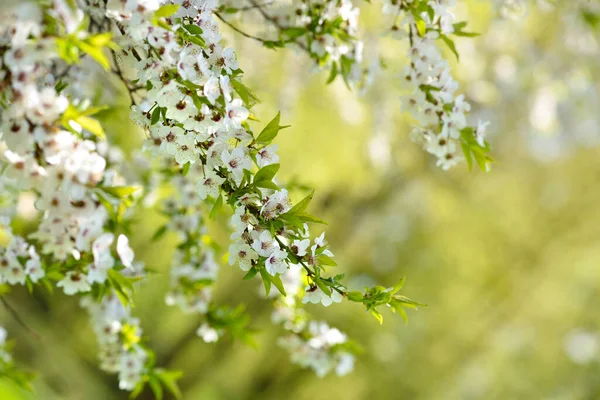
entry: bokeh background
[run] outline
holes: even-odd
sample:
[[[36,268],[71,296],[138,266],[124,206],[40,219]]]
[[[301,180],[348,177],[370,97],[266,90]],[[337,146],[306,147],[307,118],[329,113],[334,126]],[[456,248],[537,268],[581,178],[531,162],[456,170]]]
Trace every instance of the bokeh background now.
[[[270,324],[270,304],[257,295],[259,282],[241,281],[241,271],[224,264],[218,279],[216,301],[227,305],[245,303],[259,332],[257,350],[225,338],[216,344],[206,344],[194,334],[201,317],[186,316],[164,304],[170,258],[177,239],[168,235],[154,244],[149,239],[163,221],[151,212],[138,216],[133,243],[138,257],[157,271],[139,288],[136,311],[161,365],[185,371],[181,384],[185,399],[489,399],[600,399],[600,160],[600,38],[598,1],[531,2],[523,14],[508,17],[491,1],[464,1],[455,12],[482,36],[456,40],[461,58],[455,69],[462,90],[473,103],[472,120],[491,120],[490,139],[497,162],[490,173],[468,172],[465,164],[445,173],[434,167],[432,159],[408,139],[411,121],[400,105],[405,45],[382,32],[391,23],[380,15],[379,6],[365,4],[361,11],[367,64],[379,53],[387,66],[365,93],[350,92],[341,82],[326,86],[327,74],[315,71],[302,53],[268,50],[222,26],[229,43],[235,47],[248,84],[263,102],[252,110],[264,122],[281,109],[282,121],[293,126],[280,134],[281,179],[317,188],[311,212],[331,222],[326,231],[339,262],[354,286],[377,282],[390,286],[406,275],[405,294],[430,306],[409,314],[409,324],[388,312],[382,327],[358,305],[309,306],[309,312],[346,332],[365,348],[351,376],[321,378],[290,363],[284,350],[274,345],[280,331]],[[0,319],[16,342],[15,357],[23,368],[37,371],[34,395],[23,392],[0,379],[0,399],[87,400],[126,399],[126,393],[118,391],[116,378],[98,370],[95,339],[85,314],[74,299],[60,294],[51,297],[41,290],[30,296],[25,288],[17,288],[4,298],[32,330],[20,326],[5,307],[0,307]],[[103,117],[111,138],[128,151],[140,145],[141,135],[127,120],[127,101],[117,82],[102,85],[113,106]],[[250,14],[230,21],[259,35],[262,29]]]

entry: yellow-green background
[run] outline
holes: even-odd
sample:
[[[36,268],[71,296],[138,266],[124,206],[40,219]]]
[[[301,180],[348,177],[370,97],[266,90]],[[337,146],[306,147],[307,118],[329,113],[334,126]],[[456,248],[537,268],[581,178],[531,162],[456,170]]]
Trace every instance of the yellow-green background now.
[[[280,133],[281,181],[295,180],[318,189],[310,211],[328,220],[327,234],[343,271],[347,272],[352,285],[375,282],[390,286],[406,275],[405,294],[430,306],[410,315],[408,327],[399,317],[386,313],[383,327],[356,304],[307,307],[316,317],[327,319],[365,347],[351,376],[318,378],[290,363],[285,352],[273,344],[280,331],[269,324],[270,305],[256,295],[258,282],[241,281],[242,272],[224,264],[217,285],[216,301],[231,305],[246,302],[254,327],[260,329],[257,350],[224,339],[216,344],[206,344],[194,334],[201,317],[185,316],[163,303],[174,236],[153,244],[148,240],[162,222],[154,215],[140,215],[133,240],[137,256],[158,271],[139,289],[136,310],[161,365],[186,372],[181,384],[185,399],[348,399],[600,399],[600,365],[597,359],[584,365],[574,363],[565,352],[566,335],[577,329],[600,333],[600,163],[595,142],[600,138],[599,53],[572,53],[565,43],[567,31],[588,29],[598,47],[598,32],[563,20],[564,11],[530,12],[521,20],[496,21],[488,2],[472,1],[458,11],[482,37],[457,40],[462,59],[456,70],[464,92],[473,100],[473,122],[479,117],[493,120],[490,139],[497,162],[490,173],[468,172],[464,164],[446,173],[434,167],[433,160],[408,139],[410,120],[400,107],[405,46],[391,38],[377,36],[382,22],[377,5],[363,7],[363,22],[368,35],[367,54],[375,49],[384,54],[388,69],[372,89],[362,96],[347,90],[340,81],[326,87],[326,73],[310,73],[311,65],[304,55],[288,49],[277,53],[227,33],[228,42],[235,46],[247,83],[264,102],[252,110],[264,122],[282,109],[282,122],[293,126]],[[38,372],[34,394],[20,394],[7,381],[0,381],[0,399],[125,399],[126,393],[118,391],[116,377],[98,371],[95,338],[76,299],[59,294],[51,298],[41,290],[29,296],[26,289],[16,288],[6,299],[39,337],[21,327],[4,309],[0,309],[2,323],[17,342],[15,357],[19,366]],[[542,130],[530,114],[540,87],[548,87],[559,101],[555,124]],[[121,108],[105,115],[110,136],[129,149],[139,144],[139,133],[123,122],[128,110]],[[390,160],[369,157],[373,137],[388,138]],[[513,78],[497,79],[498,60],[513,60]],[[586,143],[576,133],[582,120],[590,120]],[[575,90],[568,84],[574,73],[583,76],[584,84]],[[259,34],[262,28],[246,20],[233,22]]]

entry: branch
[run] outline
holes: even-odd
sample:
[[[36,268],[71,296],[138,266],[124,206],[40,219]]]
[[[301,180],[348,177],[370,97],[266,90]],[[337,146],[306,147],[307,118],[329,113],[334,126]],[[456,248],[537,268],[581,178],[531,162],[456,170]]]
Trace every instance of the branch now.
[[[18,312],[8,303],[4,296],[0,296],[0,300],[3,304],[6,309],[17,322],[20,325],[26,330],[32,334],[37,340],[41,339],[40,335],[37,333],[26,324],[20,316]]]
[[[124,76],[115,51],[111,50],[113,61],[115,65],[113,70],[111,70],[114,74],[118,76],[121,81],[122,81],[126,88],[131,101],[132,105],[137,105],[132,93],[140,89],[136,88],[130,88],[128,80]]]
[[[278,29],[281,32],[287,28],[282,26],[278,21],[267,13],[262,7],[262,5],[258,4],[256,0],[248,0],[252,5],[252,7],[256,9],[263,17],[265,19]],[[302,49],[310,54],[308,47],[304,43],[297,41],[293,42]]]
[[[268,40],[254,36],[243,31],[232,24],[223,18],[218,12],[214,11],[215,16],[224,23],[235,31],[239,33],[245,37],[258,41],[264,44],[265,43],[270,41]]]

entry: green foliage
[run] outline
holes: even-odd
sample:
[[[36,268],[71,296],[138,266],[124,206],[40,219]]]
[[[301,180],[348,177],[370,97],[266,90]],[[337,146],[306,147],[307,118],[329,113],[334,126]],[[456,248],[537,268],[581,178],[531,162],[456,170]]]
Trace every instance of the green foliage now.
[[[279,125],[280,121],[280,112],[278,112],[274,119],[269,122],[254,141],[256,143],[266,145],[271,143],[275,138],[278,134],[280,130],[284,129],[289,127],[289,125]]]

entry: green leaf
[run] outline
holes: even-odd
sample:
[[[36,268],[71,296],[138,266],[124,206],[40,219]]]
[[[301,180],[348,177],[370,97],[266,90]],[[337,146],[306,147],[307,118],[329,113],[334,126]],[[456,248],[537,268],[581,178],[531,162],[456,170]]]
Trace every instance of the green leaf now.
[[[453,24],[454,31],[454,35],[458,36],[471,37],[479,36],[479,34],[478,33],[466,32],[462,30],[462,29],[466,27],[467,23],[466,21],[464,21],[457,23]]]
[[[104,32],[106,33],[101,33],[91,36],[87,37],[85,41],[91,45],[97,47],[115,47],[115,45],[113,41],[112,40],[112,36],[113,36],[111,32]]]
[[[331,69],[330,74],[326,83],[327,84],[329,84],[334,81],[338,74],[338,70],[337,63],[333,61]]]
[[[29,278],[27,279],[26,280],[26,285],[29,292],[31,295],[33,292],[33,283]]]
[[[177,12],[179,8],[179,4],[168,4],[160,7],[154,14],[155,17],[159,18],[163,18],[169,17]]]
[[[56,83],[55,88],[55,89],[58,94],[62,92],[69,84],[65,82],[63,82],[62,78]]]
[[[309,222],[322,224],[327,225],[326,221],[312,215],[308,213],[305,212],[297,215],[303,222]]]
[[[398,293],[396,292],[400,291],[404,284],[406,279],[404,276],[392,289],[391,292],[393,294]]]
[[[210,212],[209,217],[211,219],[215,217],[222,207],[223,203],[223,197],[221,193],[220,193],[218,198],[216,200]]]
[[[406,326],[408,323],[408,317],[406,313],[406,312],[403,307],[398,307],[394,308],[402,318]]]
[[[332,293],[330,288],[319,278],[315,278],[315,282],[320,289],[329,296],[331,296]]]
[[[460,21],[462,22],[454,23],[453,25],[454,31],[461,31],[467,25],[467,21]]]
[[[151,115],[151,125],[155,125],[160,120],[161,108],[162,107],[156,106]]]
[[[352,68],[353,63],[354,65],[354,60],[344,56],[343,55],[340,59],[340,71],[345,84],[350,89],[349,81],[348,80],[348,76],[350,75]]]
[[[70,104],[61,117],[61,122],[63,126],[71,132],[76,133],[70,124],[70,121],[74,121],[84,129],[95,135],[101,139],[105,139],[104,131],[100,123],[96,120],[88,116],[104,109],[103,107],[93,107],[87,110],[83,111],[78,110],[78,109]]]
[[[251,268],[246,274],[243,278],[243,280],[249,280],[253,278],[258,273],[258,269],[255,267],[251,267]]]
[[[96,47],[83,41],[81,41],[76,44],[83,52],[87,54],[95,60],[106,70],[110,70],[110,63],[103,50],[102,47]]]
[[[278,171],[280,167],[280,164],[271,164],[262,168],[255,174],[254,179],[255,182],[267,181],[271,182],[274,177]]]
[[[421,37],[424,37],[426,33],[426,25],[425,21],[422,18],[418,17],[420,18],[415,18],[415,23],[418,33]]]
[[[381,326],[382,323],[383,325],[383,317],[381,313],[375,309],[373,308],[372,308],[369,310],[372,315],[377,319]]]
[[[103,186],[99,187],[102,191],[115,197],[121,199],[125,198],[131,195],[142,188],[138,186],[117,186],[107,187]]]
[[[582,16],[585,22],[594,29],[596,29],[599,25],[600,27],[600,14],[595,13],[590,10],[585,10],[585,8],[582,12]]]
[[[113,281],[117,282],[120,286],[129,290],[133,292],[133,284],[131,280],[123,275],[121,273],[114,269],[110,269],[109,271],[108,269],[108,274],[111,278]]]
[[[483,151],[479,151],[475,148],[471,147],[472,153],[473,156],[477,164],[482,171],[487,171],[488,167],[487,168],[488,160],[488,159]]]
[[[303,229],[303,221],[298,217],[294,215],[287,213],[280,215],[279,218],[287,222],[293,226],[298,228],[299,229]]]
[[[199,35],[203,33],[203,30],[197,25],[190,24],[186,24],[182,27],[192,34],[197,35]]]
[[[276,276],[271,276],[270,279],[272,283],[279,291],[283,296],[287,296],[286,292],[280,277],[279,274],[274,275]]]
[[[468,172],[472,170],[473,163],[473,159],[472,154],[470,148],[468,144],[462,141],[461,140],[460,144],[467,163],[468,168]]]
[[[130,394],[129,397],[130,399],[134,399],[136,398],[143,392],[146,382],[145,380],[142,380],[138,382],[138,383]]]
[[[105,139],[105,133],[102,126],[98,120],[85,116],[80,116],[73,120],[79,124],[82,128],[98,137],[103,140]]]
[[[151,239],[151,241],[156,241],[166,234],[168,227],[167,225],[164,225],[158,229],[153,235]]]
[[[280,187],[271,181],[261,181],[257,182],[252,183],[257,187],[270,189],[274,190],[278,190],[281,188]]]
[[[311,193],[291,208],[288,212],[288,214],[294,215],[298,215],[303,213],[306,209],[310,203],[314,195],[314,189]]]
[[[453,53],[456,57],[458,61],[459,59],[459,55],[454,43],[450,38],[445,35],[440,35],[440,37]]]
[[[184,164],[181,171],[182,176],[186,176],[188,174],[191,164],[192,163],[188,162]]]
[[[265,269],[261,269],[260,272],[260,274],[262,278],[266,293],[266,296],[268,296],[270,292],[271,286],[271,276]]]
[[[163,390],[159,380],[155,376],[151,376],[148,382],[151,389],[154,395],[156,400],[162,400],[164,396]]]
[[[176,381],[180,379],[183,375],[182,371],[161,370],[161,371],[157,373],[157,376],[162,383],[165,388],[177,399],[182,399],[182,394]]]
[[[284,28],[282,31],[283,34],[291,39],[295,39],[303,35],[307,32],[307,29],[303,27],[291,27],[287,28]]]
[[[476,37],[481,35],[479,33],[471,32],[460,31],[458,32],[454,32],[454,35],[464,37]]]
[[[317,257],[317,260],[320,265],[333,266],[337,266],[338,264],[330,257],[326,255],[321,255]]]
[[[422,303],[417,302],[408,298],[404,296],[399,295],[395,295],[394,297],[394,301],[399,302],[402,306],[410,308],[416,309],[419,307],[427,307],[427,305]]]
[[[362,293],[358,291],[352,291],[347,293],[347,296],[350,301],[357,302],[362,302],[363,300],[363,293]]]
[[[230,82],[232,86],[237,93],[245,104],[250,108],[255,104],[260,102],[253,92],[242,83],[235,79],[232,79]]]
[[[280,119],[280,112],[278,112],[275,118],[268,123],[255,140],[256,143],[266,144],[270,143],[277,135],[279,131],[288,127],[290,125],[282,126],[279,125]]]

